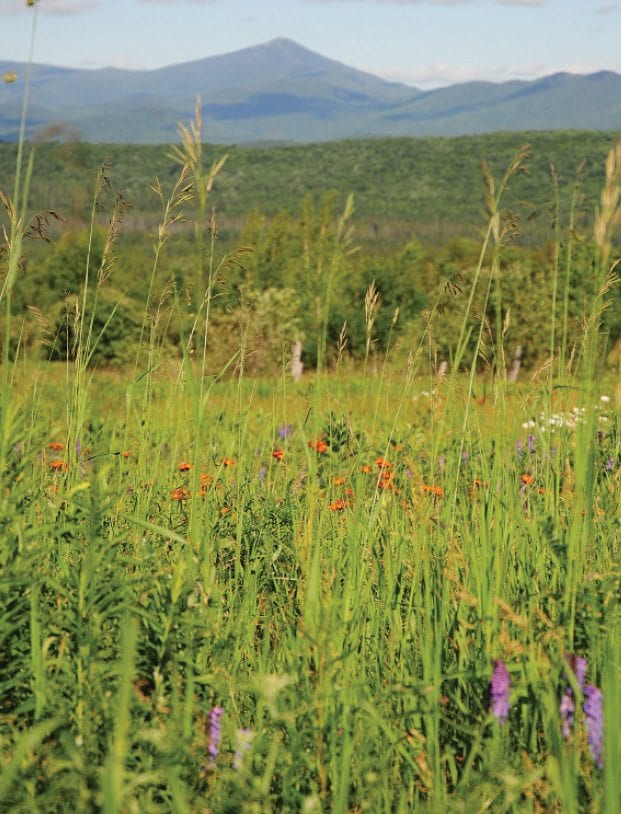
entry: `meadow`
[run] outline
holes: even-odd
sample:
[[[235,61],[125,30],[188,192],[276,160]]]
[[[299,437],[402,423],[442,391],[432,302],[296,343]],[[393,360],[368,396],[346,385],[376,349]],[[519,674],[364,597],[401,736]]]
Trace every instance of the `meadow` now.
[[[176,173],[167,184],[151,183],[161,213],[152,240],[143,312],[123,312],[123,289],[132,273],[120,263],[126,202],[117,195],[108,206],[109,170],[103,166],[95,176],[81,270],[54,323],[39,301],[28,302],[41,342],[25,341],[19,288],[28,284],[30,239],[47,238],[54,215],[28,206],[35,153],[20,141],[12,190],[3,192],[2,307],[0,661],[0,808],[13,812],[414,812],[619,812],[621,804],[620,488],[621,462],[614,318],[621,143],[610,149],[588,234],[578,234],[571,194],[567,222],[553,221],[544,286],[531,289],[532,301],[520,300],[519,262],[508,289],[503,280],[519,223],[503,206],[503,196],[529,160],[520,149],[500,175],[486,171],[481,245],[429,284],[426,299],[396,343],[399,302],[379,329],[382,303],[373,279],[363,295],[356,355],[350,352],[347,326],[333,323],[355,245],[353,197],[335,217],[329,207],[307,220],[285,288],[269,284],[258,274],[232,279],[233,270],[249,268],[255,244],[220,251],[210,193],[226,167],[221,156],[207,162],[198,118],[168,152]],[[512,329],[522,304],[522,330],[544,337],[514,382]],[[292,344],[303,318],[289,306],[304,290],[306,373],[296,382],[288,370]],[[184,269],[161,274],[160,261],[188,236],[192,235]],[[272,241],[266,269],[279,264],[278,241]],[[126,329],[123,354],[113,348]]]

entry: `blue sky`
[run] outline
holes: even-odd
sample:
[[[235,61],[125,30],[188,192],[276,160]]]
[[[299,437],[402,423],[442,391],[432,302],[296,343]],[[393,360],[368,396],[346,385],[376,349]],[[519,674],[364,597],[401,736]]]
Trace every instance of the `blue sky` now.
[[[319,53],[383,77],[427,88],[475,79],[501,81],[512,78],[530,79],[562,70],[583,73],[604,69],[621,72],[621,3],[596,0],[39,0],[34,61],[50,64],[94,68],[99,67],[154,68],[236,50],[278,37],[288,37]],[[28,52],[32,13],[23,0],[0,0],[0,60],[25,61]]]

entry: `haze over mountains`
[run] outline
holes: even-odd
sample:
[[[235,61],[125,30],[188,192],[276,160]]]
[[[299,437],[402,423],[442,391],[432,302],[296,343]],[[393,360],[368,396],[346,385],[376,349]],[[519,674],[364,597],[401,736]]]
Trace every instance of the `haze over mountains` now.
[[[163,143],[177,140],[177,123],[191,120],[197,95],[201,98],[204,137],[216,143],[311,142],[371,136],[463,135],[499,131],[572,129],[621,130],[621,75],[606,71],[588,75],[556,74],[533,81],[470,82],[427,91],[387,81],[326,58],[286,39],[279,39],[228,54],[149,71],[130,71],[110,68],[90,70],[33,65],[27,136],[31,137],[66,133],[90,142]],[[0,61],[0,75],[13,70],[19,77],[15,83],[0,83],[0,141],[14,141],[18,136],[26,65]]]

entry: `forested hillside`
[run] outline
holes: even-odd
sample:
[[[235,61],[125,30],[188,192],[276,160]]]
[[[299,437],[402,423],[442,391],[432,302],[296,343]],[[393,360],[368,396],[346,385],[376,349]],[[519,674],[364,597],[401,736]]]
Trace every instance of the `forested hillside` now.
[[[451,139],[400,139],[339,142],[301,147],[226,148],[205,144],[188,189],[228,152],[228,159],[214,178],[202,216],[174,183],[180,170],[167,147],[46,143],[37,145],[29,207],[47,218],[51,240],[27,242],[22,277],[13,295],[13,311],[24,316],[13,341],[39,347],[42,354],[62,359],[76,351],[70,325],[82,295],[89,248],[89,219],[97,196],[89,262],[92,275],[105,255],[112,217],[116,259],[97,295],[98,329],[104,334],[96,355],[102,363],[127,362],[143,328],[145,306],[166,319],[162,340],[173,350],[197,332],[196,317],[203,306],[195,293],[206,288],[217,342],[210,345],[214,367],[225,364],[243,332],[249,347],[248,372],[272,370],[283,362],[283,350],[296,336],[304,340],[304,362],[313,366],[320,351],[333,360],[344,354],[355,359],[372,352],[406,356],[424,329],[429,310],[440,313],[442,329],[432,337],[438,359],[448,359],[463,325],[463,314],[481,254],[482,238],[489,220],[489,195],[497,195],[503,175],[519,152],[519,165],[502,193],[500,246],[488,245],[469,320],[473,346],[482,314],[487,330],[499,318],[505,321],[508,353],[522,346],[526,365],[540,363],[554,352],[570,353],[581,335],[585,303],[592,297],[593,221],[604,177],[605,156],[615,137],[608,133],[530,133]],[[11,190],[15,153],[13,145],[0,145],[0,188]],[[166,202],[171,195],[179,201],[154,265],[153,253]],[[609,307],[604,315],[611,349],[621,335],[621,308]],[[326,349],[317,348],[316,336],[326,336]],[[496,272],[490,259],[498,253]]]

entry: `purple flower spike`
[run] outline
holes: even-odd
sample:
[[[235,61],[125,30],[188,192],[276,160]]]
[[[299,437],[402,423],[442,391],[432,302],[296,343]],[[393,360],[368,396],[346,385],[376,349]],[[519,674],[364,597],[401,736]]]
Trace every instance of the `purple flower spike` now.
[[[574,714],[575,708],[573,695],[571,689],[567,687],[564,693],[559,708],[561,718],[562,734],[564,739],[567,740],[570,736],[573,728],[574,720]]]
[[[599,768],[603,768],[603,749],[604,739],[603,716],[603,698],[601,690],[592,685],[587,685],[584,689],[585,700],[583,705],[588,739],[594,761]]]
[[[284,424],[279,426],[278,431],[279,438],[283,441],[287,439],[291,435],[293,431],[293,424]]]
[[[523,453],[523,442],[520,438],[516,443],[516,452],[518,457],[521,457]]]
[[[536,439],[535,435],[531,434],[529,434],[527,438],[527,444],[528,452],[532,454],[535,450],[536,444]]]
[[[575,676],[580,689],[584,692],[584,687],[586,678],[587,666],[587,660],[585,657],[581,657],[574,654],[566,654],[565,658],[568,664]]]
[[[606,472],[610,472],[614,469],[615,465],[615,458],[611,455],[607,460],[605,464],[605,470]]]
[[[509,695],[510,689],[510,675],[506,666],[501,659],[495,660],[490,684],[490,710],[502,725],[507,721],[510,707]]]
[[[221,738],[221,719],[223,712],[223,708],[216,706],[210,711],[209,718],[208,745],[208,752],[211,766],[214,767],[219,753],[219,746]]]

